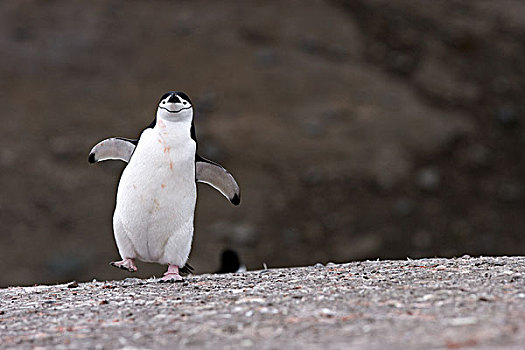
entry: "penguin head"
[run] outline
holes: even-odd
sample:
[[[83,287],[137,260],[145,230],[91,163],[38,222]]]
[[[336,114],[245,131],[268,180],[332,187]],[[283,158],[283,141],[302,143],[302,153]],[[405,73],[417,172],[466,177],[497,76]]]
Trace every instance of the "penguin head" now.
[[[185,93],[181,92],[175,92],[171,91],[166,93],[161,97],[157,110],[157,118],[167,121],[172,122],[176,122],[187,121],[191,122],[193,118],[193,107],[191,102],[189,98]]]

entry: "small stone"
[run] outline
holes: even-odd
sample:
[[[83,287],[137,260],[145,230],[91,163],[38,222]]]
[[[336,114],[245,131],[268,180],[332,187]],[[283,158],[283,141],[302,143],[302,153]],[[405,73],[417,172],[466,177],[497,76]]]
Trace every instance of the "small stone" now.
[[[416,63],[416,59],[412,52],[395,50],[391,50],[387,55],[387,64],[389,69],[394,72],[405,75],[410,73],[414,70]]]
[[[320,314],[325,317],[333,317],[335,316],[335,312],[327,308],[323,308],[320,310]]]
[[[519,183],[515,182],[516,183],[510,182],[505,182],[500,185],[498,192],[499,197],[502,201],[509,202],[515,202],[521,200],[524,196],[525,190]]]
[[[477,318],[473,317],[460,317],[458,318],[450,319],[448,323],[453,326],[459,326],[472,325],[477,323],[478,322]]]
[[[490,151],[486,146],[479,144],[474,144],[465,149],[460,155],[462,161],[468,166],[473,168],[482,167],[489,165],[491,159],[491,155]]]
[[[314,54],[318,53],[321,49],[321,44],[317,41],[315,39],[309,38],[305,38],[301,41],[300,45],[301,49],[305,52],[309,53],[310,54]]]
[[[502,126],[506,128],[511,128],[515,127],[518,123],[517,113],[516,109],[513,105],[507,104],[499,107],[496,112],[496,119],[498,123]]]
[[[316,268],[324,268],[324,265],[321,263],[317,263],[313,266]]]
[[[254,345],[253,341],[252,341],[249,339],[243,339],[241,342],[241,346],[244,347],[252,347]]]
[[[387,302],[387,305],[391,307],[398,308],[402,308],[404,305],[400,302],[395,300],[391,300]]]
[[[441,183],[441,176],[438,170],[434,168],[429,167],[425,168],[419,170],[416,174],[416,184],[420,189],[428,192],[432,192],[437,191]]]
[[[266,49],[261,49],[256,51],[255,55],[255,59],[256,63],[260,66],[273,66],[279,63],[279,58],[275,50],[271,48],[264,48]]]
[[[66,286],[69,288],[77,288],[79,286],[78,283],[79,282],[73,281]]]
[[[402,197],[404,198],[401,198],[397,199],[394,205],[394,212],[400,216],[405,217],[413,213],[415,207],[414,203],[411,199]]]
[[[434,298],[435,296],[432,294],[427,294],[422,297],[421,298],[422,301],[428,301]]]
[[[304,184],[308,186],[314,186],[320,184],[324,179],[324,177],[322,173],[319,169],[314,167],[310,167],[305,170],[301,175],[301,179]]]
[[[307,136],[314,137],[319,136],[323,133],[324,129],[323,125],[320,121],[314,120],[308,120],[303,122],[303,128],[304,132]]]

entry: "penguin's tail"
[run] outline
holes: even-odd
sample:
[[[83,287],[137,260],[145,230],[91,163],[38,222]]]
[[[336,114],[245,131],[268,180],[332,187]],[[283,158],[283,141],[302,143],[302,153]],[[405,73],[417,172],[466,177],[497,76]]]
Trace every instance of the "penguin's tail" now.
[[[194,270],[194,269],[190,264],[186,263],[183,267],[179,269],[179,273],[183,276],[186,276],[190,274],[193,274]]]

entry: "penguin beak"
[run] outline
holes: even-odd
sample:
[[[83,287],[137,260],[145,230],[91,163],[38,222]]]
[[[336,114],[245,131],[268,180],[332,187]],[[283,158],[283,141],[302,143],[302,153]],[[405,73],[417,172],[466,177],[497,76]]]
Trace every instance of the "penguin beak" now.
[[[167,102],[174,103],[181,103],[181,102],[178,96],[174,94],[172,94],[169,98]]]

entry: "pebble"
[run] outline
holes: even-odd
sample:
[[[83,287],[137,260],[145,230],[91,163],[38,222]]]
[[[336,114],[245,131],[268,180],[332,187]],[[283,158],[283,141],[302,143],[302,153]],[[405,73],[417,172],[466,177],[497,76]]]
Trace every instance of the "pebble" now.
[[[72,282],[67,285],[68,288],[77,288],[79,286],[77,282],[75,281]]]
[[[432,192],[437,191],[441,183],[441,176],[438,170],[429,166],[428,168],[424,168],[417,171],[416,176],[416,184],[420,189],[428,192]]]
[[[331,317],[335,316],[336,313],[332,310],[327,308],[323,308],[320,310],[320,314],[326,317]]]
[[[474,317],[460,317],[458,318],[453,318],[455,319],[448,320],[448,323],[453,326],[462,326],[476,324],[478,321],[478,319]]]
[[[255,61],[257,65],[266,67],[273,66],[274,66],[280,63],[280,59],[275,49],[271,48],[263,48],[265,49],[260,49],[255,52]]]
[[[506,128],[513,128],[517,126],[518,122],[517,111],[516,107],[510,104],[506,104],[499,106],[496,112],[496,121],[502,126]]]
[[[414,201],[408,198],[402,197],[404,198],[398,198],[396,201],[394,205],[394,212],[400,216],[404,217],[408,216],[414,212],[415,206],[415,205]]]

